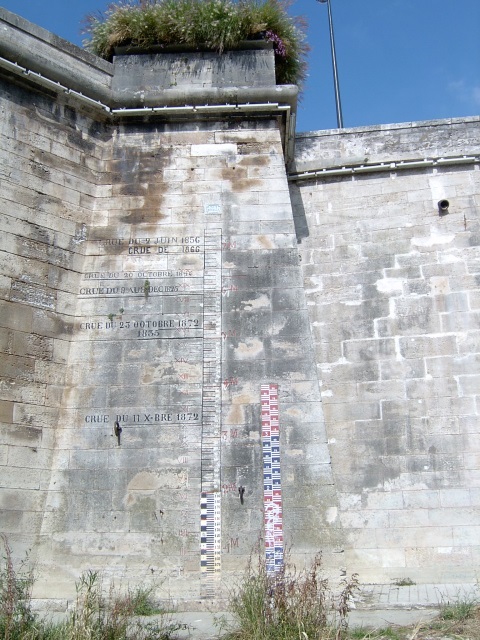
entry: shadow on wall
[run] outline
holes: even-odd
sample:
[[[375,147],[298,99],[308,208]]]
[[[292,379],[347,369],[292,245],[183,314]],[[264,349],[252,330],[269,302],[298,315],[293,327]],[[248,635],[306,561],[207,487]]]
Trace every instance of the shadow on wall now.
[[[304,207],[299,188],[294,184],[290,184],[289,186],[291,202],[293,211],[293,218],[297,242],[297,243],[301,243],[303,239],[309,237],[309,230]]]

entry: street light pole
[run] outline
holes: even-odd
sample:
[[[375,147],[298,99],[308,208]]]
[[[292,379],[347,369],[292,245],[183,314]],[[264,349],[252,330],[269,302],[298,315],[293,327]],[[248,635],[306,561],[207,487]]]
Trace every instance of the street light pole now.
[[[343,120],[339,85],[337,63],[334,37],[333,22],[330,0],[316,0],[320,3],[327,4],[328,12],[330,39],[332,61],[334,85],[336,108],[337,124],[338,128],[343,128]]]

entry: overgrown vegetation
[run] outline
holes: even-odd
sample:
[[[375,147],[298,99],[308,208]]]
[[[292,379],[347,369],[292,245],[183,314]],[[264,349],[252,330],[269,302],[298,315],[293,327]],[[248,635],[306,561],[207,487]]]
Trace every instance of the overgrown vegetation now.
[[[153,596],[153,587],[148,588],[146,587],[139,587],[129,592],[130,604],[131,604],[132,614],[138,616],[149,616],[167,613],[164,609],[158,606],[155,602]]]
[[[168,640],[175,637],[175,633],[185,626],[174,622],[168,615],[164,615],[152,622],[135,619],[134,616],[148,616],[162,612],[155,605],[152,598],[152,589],[140,588],[129,590],[123,595],[117,594],[112,587],[108,596],[104,597],[101,582],[101,577],[97,572],[89,570],[83,574],[80,580],[76,585],[77,591],[77,599],[76,606],[64,628],[64,640]]]
[[[476,611],[478,612],[478,601],[472,597],[462,597],[460,596],[453,601],[443,601],[439,618],[444,621],[463,622],[473,617]],[[480,627],[479,629],[479,636],[480,634]]]
[[[28,557],[19,567],[17,571],[14,567],[11,550],[6,536],[2,534],[1,538],[4,548],[3,565],[0,571],[0,638],[7,640],[15,640],[24,638],[26,632],[30,630],[34,622],[34,617],[30,607],[31,597],[31,592],[34,582],[33,570],[28,564]]]
[[[318,555],[307,570],[298,572],[289,563],[285,563],[283,570],[274,575],[268,573],[264,562],[260,559],[255,567],[251,561],[243,580],[230,596],[229,609],[235,618],[231,630],[224,620],[225,640],[317,640],[331,638],[339,639],[342,633],[346,633],[349,603],[358,586],[358,578],[355,573],[349,580],[344,582],[342,590],[336,597],[332,595],[327,579],[321,577],[321,559]]]
[[[215,51],[221,53],[226,50],[239,48],[241,41],[260,39],[272,42],[275,55],[277,84],[297,84],[301,86],[305,78],[307,45],[305,39],[306,22],[303,18],[290,16],[287,12],[288,4],[283,0],[121,0],[111,3],[104,13],[100,12],[88,15],[85,20],[84,31],[88,36],[84,43],[85,48],[110,61],[116,47],[125,46],[145,48],[153,46],[167,47],[171,45],[191,47],[195,49]]]
[[[186,629],[185,625],[173,621],[172,616],[157,607],[153,599],[153,589],[139,587],[124,594],[119,593],[113,588],[105,595],[102,586],[101,576],[98,572],[90,570],[84,573],[76,584],[76,603],[68,618],[63,622],[56,624],[35,615],[31,606],[31,592],[34,582],[34,573],[27,560],[15,569],[11,551],[6,537],[1,535],[4,548],[3,564],[0,569],[0,639],[5,640],[173,640],[179,630]],[[161,613],[152,622],[141,620],[135,616],[148,616]]]

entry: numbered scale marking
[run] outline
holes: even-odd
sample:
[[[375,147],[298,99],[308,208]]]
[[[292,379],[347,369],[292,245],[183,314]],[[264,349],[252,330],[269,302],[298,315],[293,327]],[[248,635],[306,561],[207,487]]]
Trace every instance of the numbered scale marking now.
[[[204,278],[203,291],[204,297],[203,320],[203,375],[201,461],[201,570],[202,577],[201,594],[204,598],[215,598],[217,579],[221,569],[221,507],[220,474],[221,420],[221,313],[222,309],[221,229],[205,229]]]
[[[264,497],[264,520],[266,567],[268,573],[274,573],[282,570],[284,559],[283,522],[282,515],[282,497],[280,463],[279,405],[278,400],[278,385],[274,384],[261,385],[261,407],[263,463]]]
[[[220,493],[209,492],[201,493],[201,560],[202,582],[202,597],[211,599],[215,597],[216,593],[216,574],[219,574],[221,567],[221,557],[220,553],[221,545],[221,534],[220,521],[221,508]]]

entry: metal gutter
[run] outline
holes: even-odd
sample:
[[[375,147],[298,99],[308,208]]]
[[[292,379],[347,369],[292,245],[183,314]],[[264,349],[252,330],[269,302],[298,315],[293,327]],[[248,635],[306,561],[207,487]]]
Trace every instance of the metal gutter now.
[[[480,163],[480,156],[465,156],[457,156],[417,159],[402,161],[383,162],[378,164],[365,164],[337,166],[314,170],[310,170],[302,172],[291,172],[288,176],[289,182],[299,182],[309,180],[316,180],[339,176],[354,176],[358,174],[387,172],[428,168],[437,166],[462,165]]]
[[[242,104],[230,104],[218,104],[175,106],[148,107],[130,108],[119,108],[111,109],[112,115],[125,117],[126,116],[159,115],[163,113],[169,114],[202,113],[215,113],[220,111],[224,113],[245,112],[253,112],[264,111],[268,112],[281,110],[278,103]]]
[[[110,107],[98,100],[96,100],[78,91],[69,88],[57,81],[52,80],[42,74],[23,67],[17,63],[12,62],[0,56],[0,67],[21,76],[27,77],[35,83],[58,93],[64,93],[73,96],[81,101],[109,112],[111,111]]]

